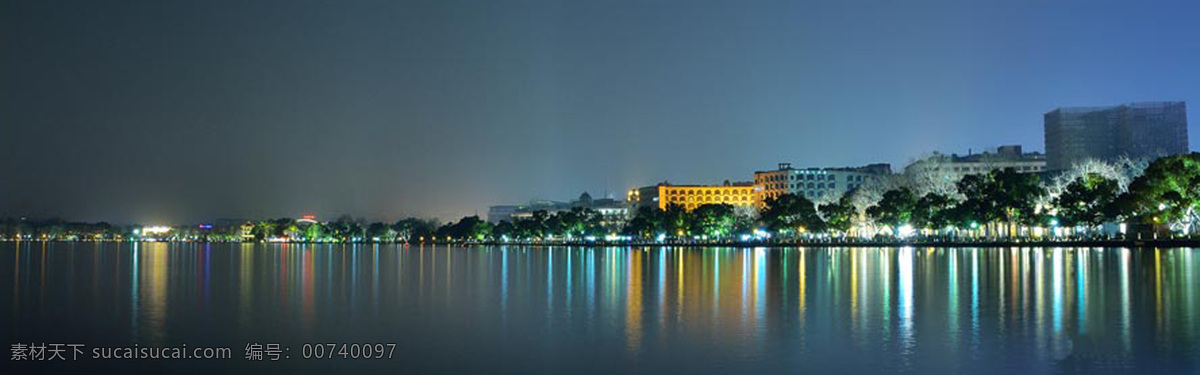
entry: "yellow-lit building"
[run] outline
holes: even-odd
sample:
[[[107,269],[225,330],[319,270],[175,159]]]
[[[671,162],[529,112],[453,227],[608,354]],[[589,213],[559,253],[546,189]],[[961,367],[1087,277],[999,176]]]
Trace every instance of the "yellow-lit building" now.
[[[673,185],[666,183],[661,183],[655,186],[644,187],[630,190],[627,195],[627,201],[635,203],[640,207],[648,206],[665,210],[669,205],[674,204],[678,205],[689,211],[706,204],[724,204],[751,207],[754,203],[754,184],[749,182],[739,183],[731,183],[727,182],[722,185]]]
[[[253,230],[255,226],[253,222],[247,221],[241,225],[240,230],[241,237],[243,241],[251,241],[255,239],[255,234],[254,236]]]

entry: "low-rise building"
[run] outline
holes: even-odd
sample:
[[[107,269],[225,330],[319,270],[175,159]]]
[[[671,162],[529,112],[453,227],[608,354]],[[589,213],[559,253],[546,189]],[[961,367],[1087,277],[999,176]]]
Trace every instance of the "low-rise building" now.
[[[515,205],[498,205],[494,206],[490,206],[487,215],[487,221],[494,224],[503,221],[512,221],[513,214],[529,206]]]
[[[1008,145],[999,147],[995,151],[990,150],[982,153],[968,153],[968,155],[962,156],[955,154],[948,155],[936,153],[931,156],[915,162],[906,167],[906,170],[917,168],[922,169],[926,172],[937,172],[945,175],[952,180],[956,181],[967,175],[986,173],[996,170],[1011,169],[1021,173],[1041,173],[1047,171],[1047,160],[1044,154],[1037,152],[1023,152],[1021,145]]]
[[[240,236],[243,241],[253,241],[255,238],[253,231],[255,227],[254,223],[250,221],[247,221],[240,226]]]
[[[593,199],[588,192],[583,192],[578,199],[570,202],[565,202],[546,200],[534,200],[526,205],[502,205],[489,207],[487,220],[492,223],[497,223],[501,221],[507,221],[511,222],[518,219],[526,219],[532,217],[535,211],[544,211],[549,214],[580,208],[592,209],[598,212],[601,216],[602,225],[606,227],[619,228],[629,219],[631,214],[629,206],[623,202],[610,198]]]
[[[754,205],[754,194],[755,184],[748,182],[738,182],[732,183],[728,181],[721,185],[674,185],[664,182],[653,186],[631,189],[627,195],[627,200],[634,203],[639,207],[655,207],[665,210],[668,206],[673,204],[678,205],[689,211],[706,204],[726,204],[734,206],[744,206],[748,207]]]
[[[846,193],[854,190],[872,179],[892,173],[890,165],[881,163],[858,167],[812,168],[797,169],[792,167],[790,163],[780,163],[776,170],[755,172],[755,184],[757,188],[754,200],[759,207],[763,207],[768,200],[777,198],[785,194],[793,194],[815,201],[836,200]]]

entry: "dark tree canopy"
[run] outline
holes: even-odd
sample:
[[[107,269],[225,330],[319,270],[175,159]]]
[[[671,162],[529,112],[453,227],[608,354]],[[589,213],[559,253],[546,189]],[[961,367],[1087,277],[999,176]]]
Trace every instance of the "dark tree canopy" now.
[[[866,212],[869,217],[877,222],[891,227],[894,231],[911,222],[917,199],[912,191],[907,188],[900,188],[885,192],[881,200],[875,205],[867,209]]]
[[[1057,210],[1057,217],[1060,224],[1066,226],[1087,225],[1092,226],[1099,225],[1111,218],[1110,211],[1119,192],[1119,186],[1116,180],[1106,178],[1098,174],[1089,173],[1080,176],[1068,184],[1060,195],[1056,197],[1053,203]]]
[[[1012,167],[983,174],[964,176],[958,184],[958,190],[966,199],[958,206],[969,215],[968,220],[980,222],[992,222],[1005,221],[1033,225],[1040,224],[1036,205],[1037,199],[1046,194],[1037,175],[1016,172]]]
[[[950,196],[934,193],[929,193],[917,200],[912,214],[912,223],[914,227],[933,229],[944,228],[953,225],[962,225],[958,217],[958,212],[954,209],[958,202]]]
[[[803,197],[792,194],[785,194],[766,202],[766,209],[761,213],[762,220],[769,230],[778,233],[791,233],[797,231],[820,231],[825,224],[818,214],[814,203]]]
[[[727,237],[733,233],[736,220],[736,215],[733,206],[726,204],[706,204],[698,207],[692,212],[693,227],[701,235],[719,238]]]
[[[1197,217],[1197,207],[1200,207],[1200,153],[1164,157],[1152,162],[1142,175],[1134,180],[1130,185],[1127,193],[1118,200],[1118,216],[1133,218],[1146,223],[1193,222]]]
[[[852,202],[850,194],[845,194],[838,201],[820,205],[818,209],[826,224],[827,229],[838,232],[844,233],[851,229],[854,221],[857,217],[858,213],[857,209]]]

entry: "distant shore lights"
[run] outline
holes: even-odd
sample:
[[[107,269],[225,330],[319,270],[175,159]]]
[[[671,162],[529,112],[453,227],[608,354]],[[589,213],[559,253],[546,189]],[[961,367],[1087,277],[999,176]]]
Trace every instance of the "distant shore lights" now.
[[[141,235],[153,235],[164,234],[169,232],[173,229],[168,226],[146,226],[148,227],[143,227],[141,231]]]

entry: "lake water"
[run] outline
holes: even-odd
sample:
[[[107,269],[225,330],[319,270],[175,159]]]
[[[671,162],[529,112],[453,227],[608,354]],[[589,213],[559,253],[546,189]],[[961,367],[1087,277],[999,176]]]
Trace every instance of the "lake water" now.
[[[45,361],[0,360],[0,373],[133,372],[206,373],[328,373],[473,374],[514,373],[575,374],[652,373],[711,374],[755,373],[1200,374],[1200,251],[1193,249],[1045,248],[795,248],[791,249],[495,247],[357,245],[98,243],[0,243],[0,334],[6,348],[18,343],[84,344],[86,359]],[[143,347],[229,347],[231,359],[90,359],[93,348],[134,346]],[[391,359],[303,359],[304,344],[395,343]],[[278,361],[245,359],[246,346],[279,343],[283,354]]]

